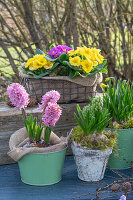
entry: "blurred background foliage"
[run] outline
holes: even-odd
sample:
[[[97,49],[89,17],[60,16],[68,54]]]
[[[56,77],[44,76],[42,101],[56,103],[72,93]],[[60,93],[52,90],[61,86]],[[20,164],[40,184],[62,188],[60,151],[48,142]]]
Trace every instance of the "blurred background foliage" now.
[[[2,94],[4,85],[10,81],[20,81],[19,72],[20,67],[28,58],[32,54],[34,54],[34,50],[38,48],[44,51],[49,49],[50,44],[58,45],[59,44],[73,45],[75,47],[80,46],[95,47],[101,49],[102,53],[108,61],[108,68],[109,76],[115,76],[118,80],[119,78],[133,80],[133,11],[133,0],[33,0],[0,0],[0,86],[1,84],[0,92]]]

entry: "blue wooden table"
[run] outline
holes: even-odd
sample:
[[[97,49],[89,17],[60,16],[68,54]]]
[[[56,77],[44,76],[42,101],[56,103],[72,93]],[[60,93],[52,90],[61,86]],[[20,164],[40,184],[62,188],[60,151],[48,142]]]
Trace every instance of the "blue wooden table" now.
[[[92,193],[95,192],[97,187],[102,187],[110,183],[115,180],[117,175],[113,172],[109,170],[106,170],[105,176],[103,180],[97,183],[90,183],[84,182],[78,179],[77,174],[76,168],[73,157],[71,156],[67,156],[65,162],[63,173],[62,181],[57,184],[49,186],[42,186],[40,187],[27,185],[21,182],[20,177],[18,166],[17,164],[13,164],[0,166],[0,200],[69,200],[77,196],[88,193],[88,192]],[[75,199],[86,200],[90,200],[95,196],[91,195],[87,195]],[[130,170],[125,170],[121,172],[124,173],[125,177],[128,176],[133,177],[133,172],[129,169]],[[105,199],[109,200],[118,200],[119,196],[117,197],[109,197]],[[133,193],[132,193],[128,196],[127,200],[133,200]],[[107,195],[103,194],[102,199]]]

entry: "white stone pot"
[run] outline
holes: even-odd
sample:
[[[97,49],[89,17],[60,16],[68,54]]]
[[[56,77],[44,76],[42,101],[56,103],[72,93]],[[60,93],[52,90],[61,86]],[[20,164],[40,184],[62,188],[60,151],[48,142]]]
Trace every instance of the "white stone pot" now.
[[[77,166],[78,175],[79,179],[83,180],[84,181],[98,181],[102,179],[103,179],[106,167],[109,157],[112,152],[112,150],[111,148],[104,151],[98,150],[94,150],[83,147],[79,147],[73,142],[71,146],[74,156],[75,161]]]

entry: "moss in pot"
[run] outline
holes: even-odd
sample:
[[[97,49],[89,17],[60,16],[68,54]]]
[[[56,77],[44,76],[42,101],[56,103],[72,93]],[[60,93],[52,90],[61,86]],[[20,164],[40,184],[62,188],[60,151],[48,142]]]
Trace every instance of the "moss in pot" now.
[[[113,134],[110,130],[105,132],[104,128],[108,125],[111,120],[110,115],[107,109],[103,108],[103,106],[102,99],[99,97],[95,97],[97,98],[92,99],[90,104],[84,107],[82,111],[79,106],[78,104],[77,107],[78,116],[74,113],[75,118],[78,122],[78,126],[73,129],[71,133],[72,145],[71,145],[74,156],[76,163],[78,172],[78,176],[81,180],[88,181],[98,181],[102,179],[103,179],[106,166],[109,157],[112,152],[112,148],[115,146],[116,142],[117,134],[114,132]]]
[[[122,169],[129,168],[130,164],[133,160],[133,153],[132,155],[133,149],[133,83],[130,84],[128,81],[124,80],[120,80],[116,81],[114,77],[111,77],[106,79],[107,85],[101,85],[105,87],[103,89],[102,87],[103,93],[103,103],[105,108],[108,109],[111,115],[112,119],[108,127],[111,131],[113,131],[117,130],[118,136],[117,144],[118,148],[118,156],[116,157],[114,151],[110,157],[108,165],[112,168],[117,169]]]

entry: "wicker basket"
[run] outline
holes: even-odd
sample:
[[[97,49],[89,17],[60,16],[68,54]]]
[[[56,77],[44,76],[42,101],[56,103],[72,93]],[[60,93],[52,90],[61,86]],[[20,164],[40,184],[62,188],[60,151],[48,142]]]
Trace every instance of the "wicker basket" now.
[[[63,103],[80,102],[89,102],[89,98],[87,97],[94,97],[96,94],[96,85],[102,81],[102,74],[100,73],[93,77],[88,77],[84,78],[80,77],[76,77],[72,79],[66,76],[47,77],[39,78],[41,79],[36,79],[24,73],[24,69],[20,71],[20,77],[21,75],[23,85],[25,86],[27,90],[31,97],[33,97],[32,96],[36,98],[37,102],[40,102],[43,95],[47,92],[51,90],[57,90],[61,95],[61,99],[60,97],[59,103]]]

